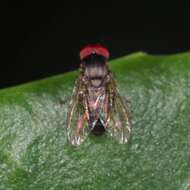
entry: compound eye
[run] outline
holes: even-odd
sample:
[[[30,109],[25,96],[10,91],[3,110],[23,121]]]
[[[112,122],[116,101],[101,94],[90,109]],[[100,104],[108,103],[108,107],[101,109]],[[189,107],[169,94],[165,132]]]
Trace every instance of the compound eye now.
[[[92,54],[95,54],[103,56],[104,58],[109,59],[110,54],[108,49],[105,47],[99,44],[91,44],[87,45],[80,50],[80,60],[82,61],[84,59],[88,56]]]

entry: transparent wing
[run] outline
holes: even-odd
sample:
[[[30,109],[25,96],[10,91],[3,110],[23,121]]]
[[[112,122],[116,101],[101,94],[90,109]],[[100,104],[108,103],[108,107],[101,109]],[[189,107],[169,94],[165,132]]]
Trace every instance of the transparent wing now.
[[[85,116],[85,109],[84,105],[85,101],[83,94],[85,93],[84,88],[81,81],[82,81],[80,77],[76,80],[75,85],[73,91],[72,97],[70,102],[69,109],[67,115],[67,133],[68,141],[73,145],[79,145],[84,142],[88,135],[90,131],[89,129],[87,120]]]
[[[109,87],[109,113],[107,129],[111,136],[113,136],[120,144],[124,144],[128,142],[130,136],[131,128],[131,122],[127,105],[122,99],[117,89],[115,81],[112,76]]]

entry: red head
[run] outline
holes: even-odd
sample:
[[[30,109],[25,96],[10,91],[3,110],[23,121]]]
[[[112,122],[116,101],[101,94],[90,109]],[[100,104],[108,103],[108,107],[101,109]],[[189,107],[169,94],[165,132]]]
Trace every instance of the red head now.
[[[107,48],[99,44],[91,44],[84,46],[80,51],[80,60],[82,61],[84,59],[88,56],[94,54],[100,55],[107,59],[109,58],[110,54]]]

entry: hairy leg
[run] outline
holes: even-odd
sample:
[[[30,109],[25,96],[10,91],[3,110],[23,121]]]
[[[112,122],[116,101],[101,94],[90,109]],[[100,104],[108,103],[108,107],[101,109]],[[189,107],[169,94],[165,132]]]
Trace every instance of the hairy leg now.
[[[85,112],[83,116],[79,118],[77,125],[76,132],[78,134],[79,134],[81,129],[84,125],[85,122],[87,121],[88,117],[87,113]]]

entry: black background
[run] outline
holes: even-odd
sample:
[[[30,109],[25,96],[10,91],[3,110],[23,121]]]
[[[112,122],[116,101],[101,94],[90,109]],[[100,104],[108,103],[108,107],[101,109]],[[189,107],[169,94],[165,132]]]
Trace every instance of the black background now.
[[[3,32],[1,45],[2,49],[0,76],[0,87],[2,88],[50,76],[72,70],[77,69],[79,65],[79,59],[78,54],[81,47],[88,43],[102,43],[110,49],[112,59],[136,51],[143,51],[153,54],[167,54],[188,51],[190,50],[190,16],[189,5],[185,4],[181,1],[175,2],[176,1],[166,2],[154,1],[150,2],[142,1],[129,1],[107,1],[102,2],[94,1],[74,1],[69,3],[64,1],[60,4],[46,1],[40,3],[32,1],[27,3],[14,1],[15,3],[7,2],[4,8],[1,26]]]

